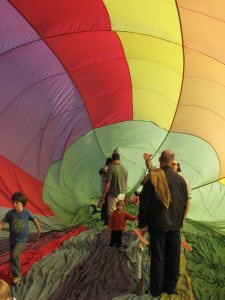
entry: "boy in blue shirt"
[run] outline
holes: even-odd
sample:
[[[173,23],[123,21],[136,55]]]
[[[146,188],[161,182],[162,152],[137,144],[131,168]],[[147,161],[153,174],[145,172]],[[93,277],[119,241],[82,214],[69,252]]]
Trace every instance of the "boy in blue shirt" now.
[[[4,227],[5,223],[9,223],[10,237],[9,236],[10,244],[10,261],[13,278],[13,284],[17,285],[21,283],[22,277],[20,262],[20,258],[23,250],[26,244],[29,232],[29,221],[32,221],[36,227],[38,232],[38,240],[40,236],[40,226],[37,220],[30,211],[24,208],[28,200],[24,194],[20,192],[17,192],[12,195],[12,200],[14,209],[7,212],[5,216],[0,223],[0,231]]]

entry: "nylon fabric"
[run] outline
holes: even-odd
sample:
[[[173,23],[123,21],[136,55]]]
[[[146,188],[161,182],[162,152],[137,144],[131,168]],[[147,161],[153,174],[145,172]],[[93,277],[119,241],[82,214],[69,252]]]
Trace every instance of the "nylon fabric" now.
[[[7,138],[0,145],[1,155],[12,162],[37,179],[44,182],[50,164],[57,160],[62,159],[64,151],[73,143],[92,128],[89,117],[78,90],[74,85],[62,66],[51,51],[43,41],[39,41],[17,48],[10,52],[5,56],[0,57],[1,66],[0,71],[0,87],[1,91],[0,100],[0,110],[1,114],[0,123],[0,135],[7,134]],[[8,68],[8,64],[13,65],[13,69]],[[31,99],[36,99],[36,101],[31,101]]]
[[[0,3],[1,18],[0,19],[0,55],[17,47],[19,47],[26,43],[30,43],[34,41],[40,39],[36,32],[32,30],[29,25],[25,22],[22,17],[9,3],[9,1],[3,0]]]
[[[108,249],[107,245],[109,241],[109,231],[102,231],[100,234],[97,229],[93,229],[80,234],[80,235],[65,242],[63,246],[54,253],[46,257],[32,268],[32,272],[28,273],[26,279],[21,287],[18,288],[18,295],[24,295],[24,300],[35,298],[40,300],[49,299],[81,299],[86,299],[91,295],[92,299],[100,299],[104,300],[115,299],[139,299],[134,294],[137,284],[137,267],[136,246],[134,241],[137,241],[137,236],[133,233],[125,232],[123,241],[130,247],[126,250],[119,250],[115,248]],[[179,300],[183,297],[188,300],[193,300],[191,293],[190,279],[186,273],[186,262],[182,259],[182,265],[183,267],[178,289],[181,296],[175,298]],[[149,261],[148,248],[146,247],[144,255],[143,273],[146,287],[148,287],[149,273]],[[165,294],[163,300],[170,299]],[[60,268],[61,277],[57,275]],[[133,290],[133,294],[129,293]],[[33,283],[31,286],[31,279]]]
[[[18,190],[26,190],[26,194],[29,200],[26,207],[34,214],[38,214],[46,216],[54,216],[53,212],[44,202],[42,198],[43,183],[28,174],[14,164],[0,156],[0,168],[4,170],[4,176],[0,175],[0,189],[3,195],[0,199],[0,206],[5,208],[12,209],[13,204],[11,198],[13,193]]]
[[[88,230],[71,239],[64,242],[63,246],[58,249],[53,253],[44,257],[40,262],[34,265],[32,269],[28,273],[22,285],[18,287],[16,296],[18,300],[32,300],[36,299],[43,300],[50,299],[50,295],[58,288],[62,285],[62,283],[66,280],[73,269],[83,260],[90,254],[91,244],[92,241],[96,235],[96,230]]]
[[[181,86],[183,71],[183,52],[181,46],[167,41],[155,38],[151,36],[127,32],[117,32],[124,48],[130,71],[132,80],[133,101],[134,115],[134,120],[152,121],[159,126],[168,130],[171,126],[178,103]],[[145,50],[149,48],[149,52]]]
[[[168,1],[140,0],[138,3],[134,0],[122,0],[124,1],[116,0],[103,0],[109,13],[110,18],[112,26],[112,30],[117,31],[122,31],[133,32],[157,37],[161,39],[168,40],[174,43],[181,45],[182,41],[178,15],[175,1]]]
[[[25,248],[21,256],[20,263],[21,261],[22,275],[25,277],[27,273],[35,263],[39,261],[45,256],[51,253],[61,246],[66,240],[73,236],[75,236],[88,229],[84,227],[80,227],[80,228],[75,229],[63,236],[50,242],[48,239],[48,235],[43,238],[46,240],[40,242],[34,243],[34,242],[27,247],[30,249]],[[3,264],[0,267],[1,278],[9,282],[10,283],[12,283],[12,276],[10,270],[10,264],[11,263],[7,262]]]
[[[117,32],[123,46],[130,71],[132,84],[134,120],[152,121],[161,127],[169,130],[172,123],[178,102],[181,87],[183,71],[183,55],[179,19],[175,2],[161,1],[150,1],[143,0],[138,2],[134,1],[115,1],[105,0],[104,2],[108,10],[113,30]],[[167,19],[164,17],[163,12],[166,12]],[[178,72],[174,72],[174,65],[176,70]],[[167,22],[171,24],[167,27]]]
[[[129,289],[130,283],[130,278],[123,255],[124,254],[114,247],[109,249],[107,245],[109,242],[109,231],[104,232],[104,231],[98,235],[97,235],[90,248],[91,250],[90,254],[78,267],[73,270],[68,278],[50,298],[50,300],[61,299],[88,299],[91,294],[91,299],[95,300],[100,299],[108,300],[113,298],[115,296],[125,292]],[[126,242],[130,241],[130,237],[126,235]]]
[[[100,193],[100,178],[97,174],[100,166],[105,164],[105,157],[111,156],[111,150],[116,148],[119,139],[121,143],[120,151],[121,155],[121,162],[128,171],[129,175],[128,183],[129,185],[128,192],[134,186],[138,185],[145,175],[146,169],[144,162],[142,158],[142,153],[150,149],[154,150],[160,143],[167,132],[152,124],[145,122],[137,122],[124,122],[97,129],[93,132],[90,132],[74,144],[65,154],[63,160],[52,165],[45,182],[44,191],[44,197],[45,201],[57,215],[63,224],[69,226],[74,226],[81,223],[80,217],[88,219],[89,214],[86,205],[95,204],[99,201]],[[112,139],[108,143],[104,143],[105,138],[111,134]],[[145,144],[139,145],[139,139],[145,137]],[[80,174],[80,169],[88,169],[88,172]],[[76,216],[76,214],[83,205],[83,212]],[[136,175],[131,170],[136,168]],[[132,158],[135,152],[135,160]],[[85,217],[85,210],[88,214]],[[135,176],[138,174],[138,178]]]
[[[219,299],[221,300],[225,298],[225,254],[224,250],[225,244],[224,236],[211,231],[207,229],[207,225],[201,224],[194,222],[190,222],[186,225],[189,225],[184,228],[184,232],[186,239],[193,247],[193,252],[187,252],[186,255],[188,263],[188,271],[192,279],[192,286],[197,299]]]

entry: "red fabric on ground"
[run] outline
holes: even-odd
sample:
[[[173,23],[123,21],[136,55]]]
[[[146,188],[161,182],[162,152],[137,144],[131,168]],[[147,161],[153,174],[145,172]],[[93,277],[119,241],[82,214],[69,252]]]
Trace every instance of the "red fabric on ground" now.
[[[26,247],[21,257],[21,264],[22,272],[23,276],[25,276],[31,268],[33,264],[39,261],[45,256],[49,255],[50,254],[54,251],[62,246],[64,242],[74,236],[76,236],[82,232],[86,231],[88,228],[83,226],[79,226],[81,227],[72,230],[68,233],[67,233],[63,236],[55,240],[49,242],[48,240],[48,236],[44,237],[46,238],[46,244],[44,244],[40,241],[39,241],[32,243],[32,247],[29,247],[29,250],[26,250]],[[12,284],[12,277],[10,267],[10,263],[8,262],[3,264],[0,267],[0,278],[6,281],[10,284]]]

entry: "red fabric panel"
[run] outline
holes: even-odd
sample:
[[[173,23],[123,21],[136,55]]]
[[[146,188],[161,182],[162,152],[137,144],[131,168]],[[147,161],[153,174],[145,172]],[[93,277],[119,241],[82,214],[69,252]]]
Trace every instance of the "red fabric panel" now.
[[[64,235],[64,236],[49,242],[48,240],[48,236],[44,237],[46,238],[44,245],[42,244],[40,240],[41,245],[42,246],[38,247],[39,240],[35,243],[33,243],[33,249],[26,250],[26,248],[24,251],[21,256],[21,261],[22,275],[25,276],[32,267],[34,263],[38,262],[39,261],[45,256],[50,254],[54,251],[62,246],[64,242],[65,241],[69,239],[73,236],[76,236],[82,232],[86,231],[89,228],[82,226],[80,227],[75,229]],[[8,262],[1,265],[0,266],[0,278],[6,281],[10,284],[12,284],[12,277],[10,267],[10,263]]]
[[[0,206],[3,207],[12,209],[12,203],[11,199],[13,192],[20,191],[25,193],[29,199],[28,204],[27,202],[26,208],[30,210],[34,214],[45,216],[55,216],[52,210],[43,202],[42,195],[43,187],[43,183],[39,181],[24,171],[8,160],[1,156],[0,157],[0,170],[2,170],[0,173],[0,194],[1,192],[0,201]]]
[[[10,3],[12,3],[19,11],[32,25],[43,38],[71,33],[75,32],[107,30],[111,30],[110,20],[105,6],[102,0],[53,0],[42,1],[38,0],[17,0],[11,0]]]
[[[31,6],[29,1],[15,0],[11,1],[45,40],[69,73],[78,88],[87,108],[94,128],[133,119],[132,86],[129,68],[126,59],[121,42],[116,33],[111,31],[111,26],[109,16],[103,1],[97,0],[69,1],[33,1]]]
[[[49,39],[47,41],[49,45],[58,56],[78,87],[88,109],[94,128],[103,126],[118,122],[132,120],[132,90],[130,74],[126,60],[124,56],[124,52],[119,39],[116,33],[111,31],[106,32],[102,31],[100,32],[94,32],[75,34]]]

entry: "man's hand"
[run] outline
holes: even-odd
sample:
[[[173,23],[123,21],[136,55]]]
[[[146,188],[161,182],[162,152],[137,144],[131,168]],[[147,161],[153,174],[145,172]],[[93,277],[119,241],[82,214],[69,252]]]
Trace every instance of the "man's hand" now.
[[[101,208],[103,203],[102,204],[101,199],[97,205],[97,208]]]
[[[144,153],[143,157],[145,161],[146,166],[150,173],[154,168],[152,163],[152,159],[153,155],[148,153]]]
[[[38,231],[37,235],[36,242],[40,240],[40,233]]]
[[[37,219],[36,218],[33,222],[35,226],[37,229],[37,237],[36,241],[38,241],[40,238],[40,234],[41,230],[40,225]]]
[[[143,156],[144,160],[146,160],[151,159],[153,155],[148,153],[144,153]]]
[[[4,227],[5,223],[1,221],[0,224],[0,230]]]
[[[101,208],[104,202],[105,202],[105,197],[103,193],[101,197],[101,198],[97,206],[99,208]]]

